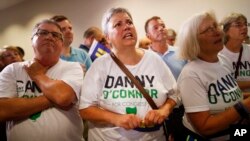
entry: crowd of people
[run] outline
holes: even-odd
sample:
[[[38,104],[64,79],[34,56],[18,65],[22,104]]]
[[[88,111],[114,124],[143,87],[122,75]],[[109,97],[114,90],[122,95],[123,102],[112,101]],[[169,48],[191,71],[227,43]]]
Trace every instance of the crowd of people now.
[[[71,46],[74,38],[73,26],[70,20],[64,15],[56,15],[48,19],[43,19],[35,25],[32,31],[31,43],[34,56],[31,60],[24,59],[25,52],[22,47],[10,45],[0,48],[0,123],[1,141],[84,141],[115,141],[119,140],[124,141],[197,141],[214,140],[223,141],[230,140],[229,127],[234,124],[250,124],[250,47],[247,43],[248,35],[248,20],[242,13],[231,13],[220,21],[216,19],[215,12],[202,12],[194,14],[184,21],[178,32],[166,26],[165,22],[158,16],[149,17],[145,22],[145,37],[142,37],[137,47],[138,36],[133,17],[127,9],[119,7],[108,9],[104,14],[102,20],[102,30],[94,26],[87,29],[83,32],[83,41],[78,48]],[[118,63],[113,60],[114,55],[136,79],[145,90],[152,101],[148,100],[135,85],[127,74],[125,74]],[[94,49],[94,59],[90,56]],[[156,108],[152,108],[153,101]]]

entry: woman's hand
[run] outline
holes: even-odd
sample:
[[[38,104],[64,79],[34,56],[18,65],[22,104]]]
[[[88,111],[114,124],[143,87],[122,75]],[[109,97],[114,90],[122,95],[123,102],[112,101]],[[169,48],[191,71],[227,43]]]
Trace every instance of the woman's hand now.
[[[142,122],[142,119],[141,119],[137,116],[133,114],[127,114],[123,115],[118,115],[115,119],[114,117],[115,123],[116,126],[124,128],[128,130],[133,129],[137,127],[139,127]]]
[[[168,114],[166,113],[167,112],[161,109],[157,109],[159,110],[150,110],[146,115],[144,119],[145,126],[148,127],[158,124],[161,124],[166,118]]]

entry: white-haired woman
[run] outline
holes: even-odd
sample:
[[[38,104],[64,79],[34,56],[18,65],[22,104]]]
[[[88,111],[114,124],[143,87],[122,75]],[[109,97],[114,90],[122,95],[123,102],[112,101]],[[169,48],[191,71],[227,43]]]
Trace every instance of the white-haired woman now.
[[[185,111],[183,122],[185,129],[185,133],[183,133],[183,140],[207,140],[211,139],[218,140],[229,140],[229,133],[227,130],[231,124],[237,123],[242,118],[249,118],[248,116],[250,108],[250,98],[243,100],[243,96],[235,80],[228,69],[223,67],[223,63],[218,57],[218,53],[223,47],[223,35],[214,15],[211,11],[202,13],[196,14],[187,20],[182,26],[178,34],[177,43],[180,48],[180,54],[183,59],[189,60],[189,62],[183,69],[177,82],[178,91],[180,92]]]

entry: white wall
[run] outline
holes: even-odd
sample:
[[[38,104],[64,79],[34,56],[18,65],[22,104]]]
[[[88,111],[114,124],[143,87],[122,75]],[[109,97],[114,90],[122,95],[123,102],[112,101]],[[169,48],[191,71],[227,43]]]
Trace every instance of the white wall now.
[[[7,45],[18,45],[24,48],[26,54],[25,59],[31,59],[33,53],[30,40],[31,35],[31,31],[35,23],[45,18],[49,18],[55,14],[62,14],[68,17],[72,21],[75,34],[75,38],[72,45],[77,48],[81,41],[84,30],[90,26],[96,26],[101,27],[101,21],[102,15],[108,8],[120,6],[128,9],[131,13],[133,17],[135,25],[137,29],[139,38],[145,35],[144,26],[145,21],[149,18],[156,15],[161,17],[165,22],[167,26],[173,28],[178,31],[179,28],[183,21],[195,13],[207,10],[214,10],[217,16],[220,21],[223,17],[232,12],[239,12],[245,15],[250,20],[250,0],[28,0],[4,10],[0,11],[0,47]]]

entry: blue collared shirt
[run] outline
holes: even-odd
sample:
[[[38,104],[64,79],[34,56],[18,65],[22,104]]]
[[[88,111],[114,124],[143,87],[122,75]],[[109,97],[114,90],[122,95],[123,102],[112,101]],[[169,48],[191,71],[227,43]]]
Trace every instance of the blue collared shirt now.
[[[187,62],[187,61],[179,59],[176,52],[177,48],[178,47],[169,46],[167,51],[163,54],[158,53],[156,52],[157,54],[161,56],[163,60],[168,66],[175,78],[177,80],[178,77],[181,72],[182,69]],[[153,51],[151,48],[149,49]]]
[[[87,52],[81,49],[76,48],[72,47],[70,47],[71,51],[70,49],[70,56],[68,57],[66,57],[62,55],[59,57],[64,60],[74,62],[78,62],[85,65],[87,70],[88,70],[90,66],[92,63],[92,62]]]

